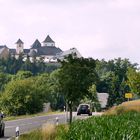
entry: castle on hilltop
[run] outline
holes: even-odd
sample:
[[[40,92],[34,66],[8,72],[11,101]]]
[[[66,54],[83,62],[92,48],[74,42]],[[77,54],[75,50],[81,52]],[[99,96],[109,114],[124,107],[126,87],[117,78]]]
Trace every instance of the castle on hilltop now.
[[[59,48],[55,46],[55,42],[53,41],[49,35],[47,35],[47,36],[43,42],[42,41],[42,45],[37,38],[34,43],[31,45],[30,49],[24,49],[24,42],[20,39],[15,43],[16,45],[16,49],[11,49],[9,48],[5,45],[1,45],[0,48],[0,58],[6,58],[10,55],[15,57],[18,58],[21,53],[24,57],[24,61],[27,57],[29,57],[31,61],[34,57],[35,58],[39,60],[40,58],[44,58],[44,61],[47,62],[57,62],[58,59],[64,59],[64,57],[69,55],[70,54],[75,54],[76,52],[77,57],[82,57],[81,55],[76,48],[72,48],[66,51],[63,51]]]

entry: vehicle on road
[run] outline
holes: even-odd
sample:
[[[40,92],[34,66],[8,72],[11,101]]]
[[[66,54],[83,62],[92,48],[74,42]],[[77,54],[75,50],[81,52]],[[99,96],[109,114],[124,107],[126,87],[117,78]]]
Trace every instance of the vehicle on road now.
[[[90,117],[92,115],[92,111],[90,105],[88,104],[80,104],[78,107],[77,111],[77,115],[86,114],[88,114]]]
[[[4,117],[3,113],[0,113],[0,137],[4,137],[5,125],[3,118]]]

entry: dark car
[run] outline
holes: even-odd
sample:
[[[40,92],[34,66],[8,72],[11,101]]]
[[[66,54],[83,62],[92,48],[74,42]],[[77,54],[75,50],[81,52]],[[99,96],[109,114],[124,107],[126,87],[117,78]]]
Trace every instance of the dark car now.
[[[89,104],[80,104],[78,107],[77,111],[77,115],[86,114],[90,115],[88,116],[92,115],[92,112]]]
[[[4,137],[5,124],[3,120],[4,115],[0,113],[0,137]]]

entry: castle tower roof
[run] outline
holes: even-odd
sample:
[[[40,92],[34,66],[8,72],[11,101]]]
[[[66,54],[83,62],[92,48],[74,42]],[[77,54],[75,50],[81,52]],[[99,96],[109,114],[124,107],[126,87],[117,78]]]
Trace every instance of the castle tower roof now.
[[[24,44],[22,40],[21,39],[17,39],[19,40],[14,44]]]
[[[47,42],[51,43],[55,43],[50,37],[48,34],[46,38],[43,42],[43,43],[47,43]]]
[[[42,46],[41,45],[41,44],[37,38],[34,43],[33,43],[31,47],[32,49],[36,49]]]

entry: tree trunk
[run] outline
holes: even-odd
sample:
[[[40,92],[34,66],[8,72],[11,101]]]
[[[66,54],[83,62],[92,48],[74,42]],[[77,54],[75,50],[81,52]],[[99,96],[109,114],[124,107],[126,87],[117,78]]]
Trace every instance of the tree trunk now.
[[[70,114],[69,118],[70,116],[69,122],[71,125],[72,121],[72,103],[69,103],[69,108]]]

